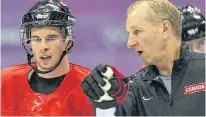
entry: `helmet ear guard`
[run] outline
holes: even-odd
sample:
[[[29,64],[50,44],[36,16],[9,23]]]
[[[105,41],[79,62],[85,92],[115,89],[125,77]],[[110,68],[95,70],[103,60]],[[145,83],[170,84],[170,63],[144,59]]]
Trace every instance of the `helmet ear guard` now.
[[[65,55],[69,52],[71,52],[72,46],[73,48],[74,38],[74,28],[76,21],[75,17],[72,15],[69,9],[66,5],[61,2],[60,2],[57,0],[41,0],[31,7],[27,13],[23,16],[21,25],[20,30],[20,42],[21,44],[24,48],[27,54],[28,63],[36,72],[44,74],[52,71],[58,66]],[[35,67],[31,65],[31,60],[33,56],[31,52],[28,51],[32,49],[30,48],[29,50],[27,45],[30,43],[31,37],[31,30],[34,28],[40,28],[42,27],[56,27],[64,30],[65,34],[63,35],[63,39],[68,39],[68,41],[67,46],[63,52],[59,60],[55,66],[49,70],[47,71],[41,71],[39,70]],[[67,47],[69,46],[70,44],[70,47]]]

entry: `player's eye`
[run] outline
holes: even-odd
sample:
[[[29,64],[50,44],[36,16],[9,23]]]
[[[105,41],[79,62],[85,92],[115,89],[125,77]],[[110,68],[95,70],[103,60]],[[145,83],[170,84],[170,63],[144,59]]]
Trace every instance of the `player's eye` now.
[[[55,35],[50,35],[46,37],[46,40],[56,40],[57,38],[57,36]]]
[[[40,41],[42,40],[38,37],[33,37],[29,40],[34,41]]]
[[[47,37],[46,40],[56,40],[56,38],[54,37]]]

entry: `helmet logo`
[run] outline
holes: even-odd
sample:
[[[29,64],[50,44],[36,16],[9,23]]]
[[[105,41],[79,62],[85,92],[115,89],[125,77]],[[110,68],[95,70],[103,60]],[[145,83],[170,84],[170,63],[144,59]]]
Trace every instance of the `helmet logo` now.
[[[43,19],[48,17],[48,14],[37,14],[36,17],[38,19]]]
[[[194,35],[198,32],[198,28],[196,28],[194,29],[189,30],[186,32],[190,35]]]
[[[193,17],[196,19],[201,19],[201,17],[199,15],[195,14],[193,14]]]

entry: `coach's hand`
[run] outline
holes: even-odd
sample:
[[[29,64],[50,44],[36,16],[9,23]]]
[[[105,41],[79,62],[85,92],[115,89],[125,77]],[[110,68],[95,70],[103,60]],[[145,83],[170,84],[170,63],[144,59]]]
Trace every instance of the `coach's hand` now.
[[[84,80],[81,84],[82,89],[83,87],[84,92],[93,102],[96,107],[103,109],[107,109],[113,107],[114,107],[118,104],[124,103],[123,102],[126,96],[128,90],[128,86],[121,80],[123,77],[123,75],[113,67],[109,65],[101,64],[99,64]]]

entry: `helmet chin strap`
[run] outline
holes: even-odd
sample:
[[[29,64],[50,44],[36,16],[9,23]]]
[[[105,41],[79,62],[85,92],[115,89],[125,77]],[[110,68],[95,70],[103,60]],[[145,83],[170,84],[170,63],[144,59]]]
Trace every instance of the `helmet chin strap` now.
[[[28,63],[35,71],[36,72],[42,74],[46,74],[51,72],[55,69],[57,68],[57,67],[61,62],[63,58],[67,53],[68,52],[70,51],[73,46],[74,41],[73,43],[73,41],[69,41],[66,47],[67,48],[69,44],[69,42],[71,42],[71,46],[66,50],[66,49],[62,52],[61,56],[57,64],[49,70],[45,71],[38,70],[36,66],[35,68],[31,63],[31,60],[33,56],[34,55],[29,54],[29,53],[26,48],[24,44],[23,46],[26,51],[27,55]]]

